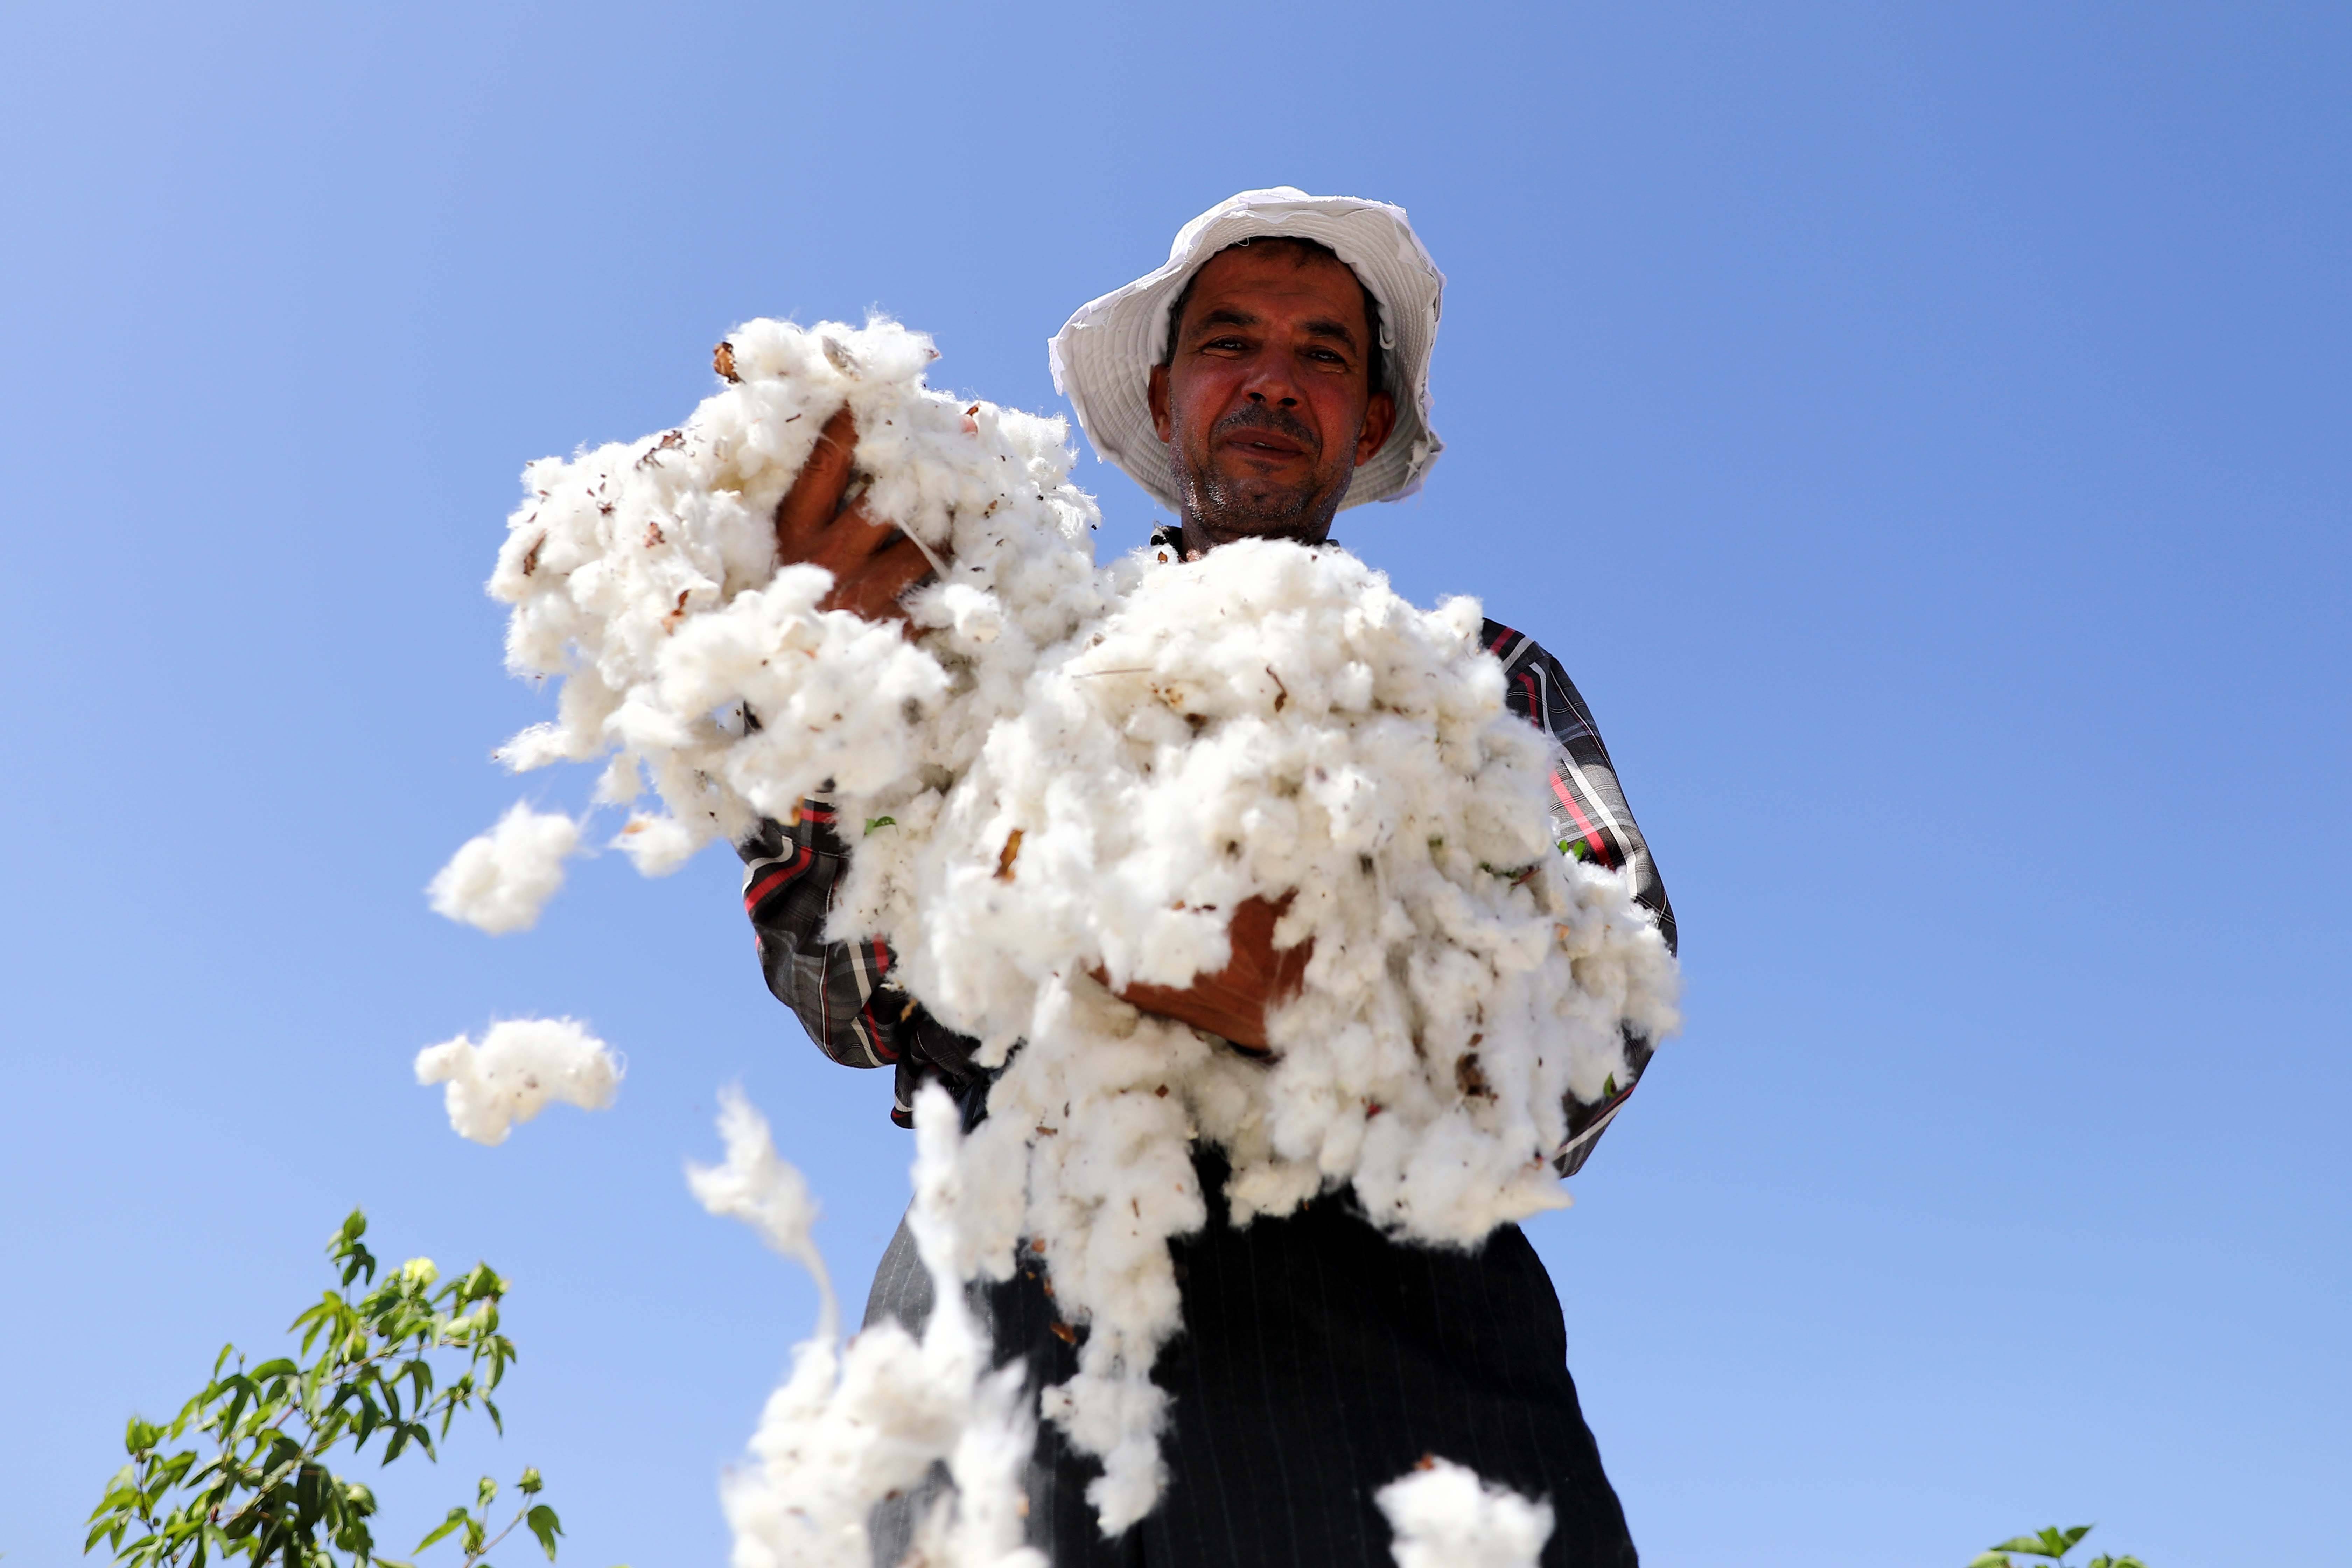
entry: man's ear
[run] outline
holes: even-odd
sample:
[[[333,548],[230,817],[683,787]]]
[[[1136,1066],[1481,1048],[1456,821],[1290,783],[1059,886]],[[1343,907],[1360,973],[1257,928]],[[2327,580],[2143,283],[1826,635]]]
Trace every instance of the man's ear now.
[[[1373,457],[1384,444],[1396,425],[1396,409],[1393,397],[1384,390],[1369,397],[1364,419],[1356,447],[1355,466],[1360,467]]]
[[[1153,365],[1149,374],[1147,393],[1149,408],[1157,437],[1163,445],[1171,442],[1172,427],[1169,405],[1169,371],[1166,365]]]

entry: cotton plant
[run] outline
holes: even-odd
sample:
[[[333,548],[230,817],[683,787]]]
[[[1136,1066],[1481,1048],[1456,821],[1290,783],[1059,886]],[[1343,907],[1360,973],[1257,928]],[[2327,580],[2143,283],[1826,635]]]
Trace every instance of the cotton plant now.
[[[1674,961],[1622,877],[1565,858],[1546,839],[1547,740],[1508,711],[1474,600],[1413,606],[1377,572],[1339,550],[1246,541],[1191,563],[1092,559],[1095,503],[1073,485],[1066,426],[929,388],[929,340],[879,319],[860,327],[750,322],[718,351],[721,386],[675,429],[530,466],[489,590],[510,607],[509,668],[556,684],[555,717],[514,737],[500,753],[518,771],[566,763],[596,767],[595,805],[627,814],[611,841],[652,875],[825,792],[845,822],[866,821],[827,934],[888,942],[906,987],[995,1069],[986,1119],[954,1156],[961,1198],[938,1247],[953,1279],[1009,1279],[1017,1254],[1042,1260],[1079,1352],[1076,1376],[1045,1392],[1038,1408],[1105,1467],[1088,1495],[1112,1534],[1150,1512],[1166,1483],[1158,1445],[1167,1409],[1149,1371],[1181,1323],[1169,1242],[1205,1223],[1189,1148],[1203,1137],[1225,1151],[1234,1219],[1286,1215],[1319,1193],[1350,1187],[1373,1225],[1423,1246],[1473,1247],[1496,1226],[1566,1204],[1549,1163],[1567,1135],[1565,1097],[1591,1101],[1631,1076],[1624,1042],[1676,1027]],[[822,607],[829,574],[776,563],[772,517],[830,417],[850,409],[866,509],[914,540],[934,565],[901,627]],[[1269,1016],[1266,1062],[1120,1001],[1132,984],[1181,987],[1228,963],[1232,910],[1253,898],[1281,909],[1276,945],[1305,958],[1299,990]],[[588,820],[510,814],[436,879],[436,907],[490,930],[521,929],[554,891]]]

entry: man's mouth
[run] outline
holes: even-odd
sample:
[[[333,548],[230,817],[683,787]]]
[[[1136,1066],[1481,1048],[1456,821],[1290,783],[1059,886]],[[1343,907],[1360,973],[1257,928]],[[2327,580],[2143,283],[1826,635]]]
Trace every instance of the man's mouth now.
[[[1250,425],[1226,431],[1216,444],[1225,450],[1245,457],[1274,461],[1282,461],[1312,455],[1310,444],[1292,435],[1262,426]]]

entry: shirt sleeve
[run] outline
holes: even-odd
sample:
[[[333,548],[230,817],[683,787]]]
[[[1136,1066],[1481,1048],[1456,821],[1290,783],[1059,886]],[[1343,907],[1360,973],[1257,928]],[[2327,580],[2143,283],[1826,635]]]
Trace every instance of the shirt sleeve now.
[[[1550,814],[1551,836],[1562,853],[1630,873],[1636,900],[1651,912],[1670,952],[1677,950],[1676,920],[1651,852],[1624,797],[1615,769],[1588,707],[1559,662],[1533,640],[1490,619],[1482,629],[1486,646],[1503,664],[1510,710],[1547,732],[1553,743]],[[1625,1040],[1629,1080],[1611,1086],[1598,1101],[1568,1100],[1570,1138],[1554,1161],[1562,1176],[1571,1174],[1583,1166],[1601,1134],[1630,1097],[1655,1047],[1650,1039],[1629,1030]]]
[[[894,1068],[893,1121],[910,1127],[914,1092],[926,1078],[938,1078],[958,1091],[972,1079],[974,1043],[939,1024],[896,982],[895,956],[881,940],[827,941],[823,933],[839,880],[848,868],[849,848],[839,834],[835,808],[827,801],[804,799],[787,823],[764,818],[757,833],[737,847],[744,862],[743,905],[752,925],[761,968],[771,992],[793,1011],[811,1039],[833,1060],[851,1067]]]

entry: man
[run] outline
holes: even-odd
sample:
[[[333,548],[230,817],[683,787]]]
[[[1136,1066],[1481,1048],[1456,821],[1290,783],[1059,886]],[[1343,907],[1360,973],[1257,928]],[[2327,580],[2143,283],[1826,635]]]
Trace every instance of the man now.
[[[1028,1479],[1031,1538],[1057,1564],[1378,1564],[1391,1559],[1372,1493],[1433,1453],[1552,1505],[1557,1521],[1543,1561],[1559,1568],[1631,1568],[1635,1554],[1565,1367],[1565,1329],[1549,1279],[1517,1226],[1503,1226],[1475,1254],[1428,1251],[1385,1240],[1338,1194],[1238,1230],[1225,1221],[1221,1156],[1205,1146],[1195,1154],[1212,1213],[1206,1228],[1174,1247],[1186,1328],[1153,1373],[1173,1396],[1167,1495],[1157,1512],[1113,1542],[1101,1538],[1082,1494],[1094,1467],[1045,1424]],[[1442,447],[1427,422],[1427,371],[1444,281],[1398,208],[1283,188],[1236,195],[1180,232],[1169,266],[1080,310],[1053,343],[1055,374],[1093,443],[1179,515],[1153,537],[1153,556],[1172,567],[1240,538],[1268,537],[1323,546],[1341,506],[1412,493]],[[988,1085],[962,1040],[893,984],[891,954],[877,942],[826,943],[821,929],[848,851],[822,800],[745,845],[745,895],[771,986],[835,1061],[895,1068],[900,1123],[921,1080],[940,1079],[980,1118]],[[1674,917],[1588,711],[1559,666],[1530,640],[1489,620],[1482,635],[1505,668],[1511,708],[1555,739],[1553,835],[1563,851],[1627,868],[1671,943]],[[844,501],[855,435],[845,409],[777,511],[779,557],[832,570],[831,606],[886,618],[928,569],[916,546]],[[1229,966],[1182,989],[1131,986],[1125,999],[1251,1051],[1265,1047],[1265,1013],[1297,967],[1271,947],[1276,911],[1255,900],[1235,910]],[[1076,1360],[1040,1279],[1027,1275],[973,1294],[992,1326],[999,1360],[1026,1357],[1033,1388],[1071,1376]],[[903,1226],[877,1276],[866,1316],[920,1323],[929,1289]],[[1633,1084],[1573,1107],[1562,1172],[1579,1167]],[[876,1510],[876,1563],[897,1563],[919,1496]],[[1637,1075],[1650,1045],[1635,1039],[1628,1053]]]

